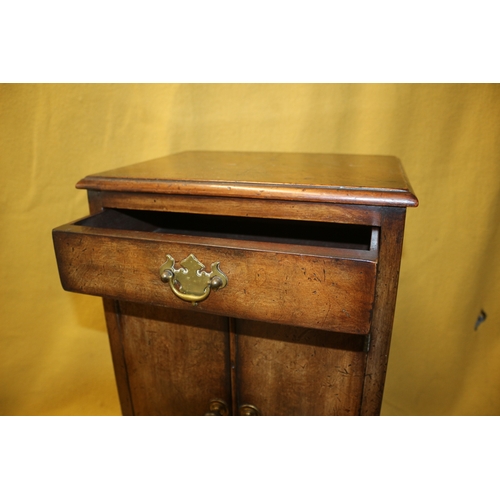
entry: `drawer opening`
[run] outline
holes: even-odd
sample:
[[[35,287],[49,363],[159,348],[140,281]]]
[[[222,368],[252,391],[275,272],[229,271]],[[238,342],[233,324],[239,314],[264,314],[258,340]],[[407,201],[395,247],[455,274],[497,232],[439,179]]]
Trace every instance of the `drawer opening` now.
[[[342,224],[336,223],[229,216],[222,216],[150,211],[134,210],[107,209],[94,216],[79,221],[75,225],[105,229],[113,229],[196,236],[238,240],[261,241],[299,245],[341,248],[370,251],[377,247],[378,239],[378,229],[370,226]]]

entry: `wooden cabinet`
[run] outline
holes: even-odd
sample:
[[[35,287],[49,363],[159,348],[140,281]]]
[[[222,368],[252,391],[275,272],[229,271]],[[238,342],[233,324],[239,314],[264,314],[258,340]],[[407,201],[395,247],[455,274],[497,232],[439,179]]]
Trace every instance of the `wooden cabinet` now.
[[[86,177],[76,186],[88,190],[91,216],[53,230],[54,243],[63,289],[104,297],[104,305],[121,405],[125,415],[341,415],[378,414],[380,410],[396,296],[406,207],[418,205],[398,160],[392,157],[316,154],[187,152]]]

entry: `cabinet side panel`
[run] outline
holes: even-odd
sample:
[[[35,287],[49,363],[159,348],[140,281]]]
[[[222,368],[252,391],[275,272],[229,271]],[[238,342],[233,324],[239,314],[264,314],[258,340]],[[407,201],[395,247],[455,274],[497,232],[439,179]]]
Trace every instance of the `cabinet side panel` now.
[[[250,404],[256,406],[264,415],[359,415],[366,356],[364,350],[365,336],[353,335],[250,321],[238,320],[236,325],[237,339],[237,358],[238,404]]]
[[[401,259],[406,209],[386,209],[382,219],[375,299],[371,330],[371,344],[368,356],[362,403],[361,415],[379,415],[381,409],[394,317]]]
[[[123,346],[134,410],[136,415],[204,415],[209,409],[210,399],[223,399],[231,408],[231,394],[229,368],[228,318],[187,311],[182,311],[127,302],[120,302],[121,322]]]
[[[103,299],[103,303],[110,345],[112,356],[116,382],[123,416],[133,416],[134,412],[130,392],[129,384],[123,349],[119,308],[119,303],[109,299]]]

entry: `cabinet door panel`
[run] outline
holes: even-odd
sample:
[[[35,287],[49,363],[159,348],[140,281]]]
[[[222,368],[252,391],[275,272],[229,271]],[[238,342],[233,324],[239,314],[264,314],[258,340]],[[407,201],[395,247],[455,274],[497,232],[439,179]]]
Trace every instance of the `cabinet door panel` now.
[[[204,415],[209,409],[210,399],[223,399],[231,409],[231,395],[229,370],[228,323],[227,318],[189,311],[184,311],[127,302],[119,302],[122,341],[133,407],[135,415]]]
[[[366,357],[363,336],[344,334],[243,320],[238,320],[236,324],[236,364],[238,389],[237,394],[239,406],[247,404],[254,405],[264,415],[359,415]]]

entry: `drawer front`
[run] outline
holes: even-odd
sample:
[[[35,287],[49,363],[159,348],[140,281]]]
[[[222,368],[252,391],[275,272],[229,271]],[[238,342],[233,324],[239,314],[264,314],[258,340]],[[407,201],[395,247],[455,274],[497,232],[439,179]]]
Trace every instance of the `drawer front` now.
[[[69,225],[54,230],[53,237],[62,285],[65,290],[116,299],[184,309],[196,308],[201,311],[237,318],[249,319],[357,334],[369,333],[376,278],[376,260],[348,258],[349,252],[342,249],[321,249],[314,255],[314,249],[305,253],[293,246],[267,244],[250,249],[246,243],[210,238],[210,244],[198,241],[204,239],[187,236],[107,229]],[[228,278],[227,286],[211,293],[207,299],[194,306],[176,297],[168,284],[160,279],[159,268],[165,263],[167,253],[175,259],[177,269],[180,261],[192,254],[210,271],[212,262],[220,262],[220,269]]]

